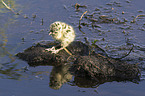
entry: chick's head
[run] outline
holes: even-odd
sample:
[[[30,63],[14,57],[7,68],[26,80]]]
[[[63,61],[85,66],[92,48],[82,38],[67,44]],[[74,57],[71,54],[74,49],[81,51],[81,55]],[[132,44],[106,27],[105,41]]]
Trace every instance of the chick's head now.
[[[61,22],[55,22],[50,25],[50,30],[49,35],[51,35],[54,39],[59,40],[62,38],[62,27]]]
[[[53,23],[50,25],[50,31],[49,35],[50,35],[55,39],[60,42],[61,42],[62,47],[66,47],[67,46],[72,42],[74,41],[75,35],[75,30],[74,32],[73,27],[63,22],[57,21]]]

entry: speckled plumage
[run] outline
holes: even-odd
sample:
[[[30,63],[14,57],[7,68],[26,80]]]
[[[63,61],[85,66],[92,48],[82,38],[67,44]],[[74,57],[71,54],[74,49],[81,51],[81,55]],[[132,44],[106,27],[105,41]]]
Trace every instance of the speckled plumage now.
[[[61,50],[68,46],[70,43],[74,41],[75,37],[75,32],[72,26],[69,25],[63,22],[57,21],[53,23],[50,25],[50,31],[49,36],[50,34],[53,38],[61,43],[61,48],[56,50],[55,51],[55,47],[49,48],[45,50],[51,51],[56,54],[57,53]]]

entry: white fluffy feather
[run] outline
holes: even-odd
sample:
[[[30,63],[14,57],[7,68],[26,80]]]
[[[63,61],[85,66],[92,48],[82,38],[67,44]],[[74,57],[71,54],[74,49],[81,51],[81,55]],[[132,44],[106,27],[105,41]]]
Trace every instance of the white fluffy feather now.
[[[55,47],[49,48],[45,50],[52,51],[52,53],[57,53],[61,50],[68,46],[70,43],[74,41],[75,37],[75,32],[72,26],[69,25],[63,22],[57,21],[53,23],[50,25],[50,31],[49,36],[50,34],[53,38],[61,43],[61,48],[56,50],[55,51]]]

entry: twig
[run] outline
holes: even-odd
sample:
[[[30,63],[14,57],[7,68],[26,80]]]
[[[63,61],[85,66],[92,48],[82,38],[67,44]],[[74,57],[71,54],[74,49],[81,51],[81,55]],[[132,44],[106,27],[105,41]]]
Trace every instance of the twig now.
[[[11,8],[2,0],[1,0],[2,4],[8,9],[14,13],[14,14],[19,15],[18,13],[14,12],[12,8]]]
[[[119,58],[113,58],[117,60],[118,60],[122,59],[126,57],[132,52],[134,45],[133,45],[129,52],[124,56],[123,56]]]
[[[81,27],[80,23],[83,17],[87,12],[88,11],[85,11],[80,18],[79,23],[79,25],[80,29]]]
[[[86,11],[85,11],[80,18],[79,23],[80,26],[80,22],[85,14],[88,12]]]
[[[79,10],[79,8],[80,4],[76,3],[75,5],[75,9],[78,10]]]
[[[81,28],[80,30],[81,26],[81,21],[83,17],[87,12],[86,10],[81,16],[79,22],[79,30],[84,34],[86,33],[82,32]]]
[[[79,27],[79,31],[83,33],[84,34],[86,33],[82,31],[81,28],[82,27]]]
[[[133,23],[135,23],[135,20],[139,17],[145,17],[145,15],[138,15],[133,19],[134,20],[130,22]]]
[[[96,65],[94,63],[90,62],[91,64],[101,71],[103,72],[105,72],[101,69]]]
[[[103,52],[104,52],[105,56],[109,58],[109,57],[105,50],[104,50],[94,43],[90,44],[93,45],[91,46],[99,49]]]
[[[3,0],[1,0],[1,1],[6,8],[10,10],[12,9],[8,6],[7,5]]]
[[[43,18],[40,20],[42,21],[41,24],[42,26],[44,22],[43,23]]]
[[[91,45],[95,47],[95,48],[99,48],[102,52],[104,52],[105,56],[109,58],[114,58],[112,59],[120,60],[126,57],[132,52],[134,45],[132,43],[133,46],[132,47],[127,54],[121,57],[117,58],[109,57],[107,53],[105,51],[106,50],[104,50],[94,43]],[[103,57],[104,59],[104,56],[100,56]],[[100,55],[99,53],[98,55]]]
[[[86,6],[85,5],[81,5],[77,3],[76,2],[75,7],[76,11],[79,11],[79,8],[82,7],[86,8]]]

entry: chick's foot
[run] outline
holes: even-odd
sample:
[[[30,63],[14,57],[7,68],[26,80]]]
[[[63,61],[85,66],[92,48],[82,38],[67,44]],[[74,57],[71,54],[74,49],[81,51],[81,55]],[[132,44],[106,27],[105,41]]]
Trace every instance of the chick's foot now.
[[[51,51],[51,53],[57,54],[60,50],[58,49],[56,50],[54,46],[51,48],[46,49],[44,50]]]

